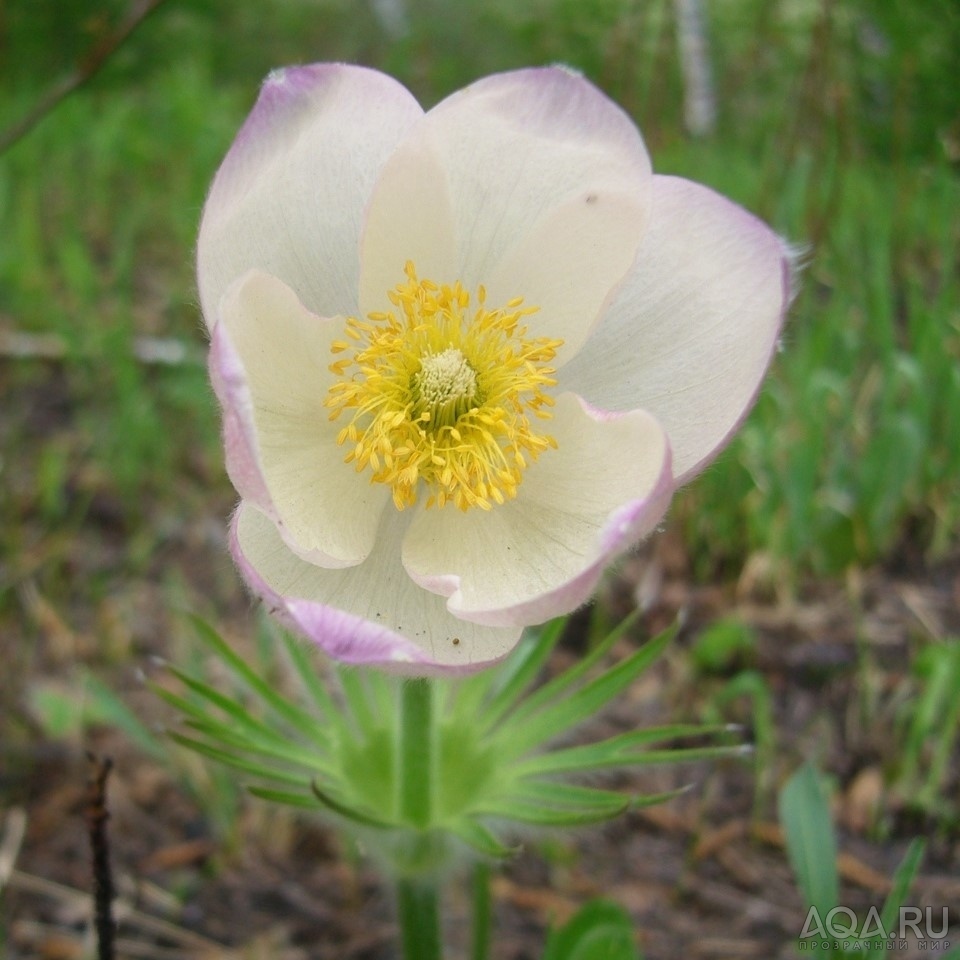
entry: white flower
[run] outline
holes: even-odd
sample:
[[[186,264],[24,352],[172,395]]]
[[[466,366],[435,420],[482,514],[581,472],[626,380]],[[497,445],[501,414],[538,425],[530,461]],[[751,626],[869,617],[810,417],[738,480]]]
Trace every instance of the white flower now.
[[[383,74],[350,65],[315,65],[272,73],[215,179],[203,216],[197,249],[202,310],[211,332],[210,374],[223,409],[228,472],[242,498],[232,529],[233,554],[247,582],[285,622],[339,659],[426,673],[474,669],[508,654],[525,627],[571,610],[587,600],[605,565],[656,527],[676,487],[696,474],[735,431],[760,387],[788,300],[789,269],[785,246],[764,224],[720,196],[686,180],[653,175],[641,137],[629,118],[586,80],[561,68],[531,69],[482,79],[425,113],[403,87]]]

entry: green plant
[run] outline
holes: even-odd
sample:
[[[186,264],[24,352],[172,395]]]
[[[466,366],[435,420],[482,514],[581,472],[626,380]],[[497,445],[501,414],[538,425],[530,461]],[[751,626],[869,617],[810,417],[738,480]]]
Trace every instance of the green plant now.
[[[697,684],[704,697],[703,718],[707,723],[742,722],[743,712],[738,708],[745,703],[754,745],[753,761],[755,774],[754,811],[758,815],[772,787],[775,765],[777,735],[773,705],[773,696],[765,676],[751,666],[756,651],[757,639],[753,629],[732,616],[708,626],[697,635],[690,650],[691,663],[702,681]]]
[[[642,955],[636,945],[633,927],[628,914],[617,904],[602,900],[593,900],[586,904],[566,925],[550,932],[543,960],[643,960]]]
[[[495,838],[486,823],[508,821],[543,826],[576,826],[607,819],[632,806],[666,799],[659,795],[644,797],[563,783],[565,776],[742,753],[740,746],[670,746],[714,735],[725,729],[677,724],[620,734],[596,745],[547,747],[590,717],[652,664],[672,636],[672,630],[662,634],[616,665],[596,671],[627,625],[623,625],[577,665],[530,692],[530,688],[556,644],[565,621],[560,620],[526,642],[498,669],[485,671],[458,682],[434,682],[433,708],[436,725],[436,763],[443,772],[432,820],[484,856],[508,856],[511,848]],[[237,696],[222,693],[192,673],[170,666],[189,697],[155,685],[155,692],[184,715],[190,734],[172,733],[175,741],[249,775],[253,795],[325,813],[363,827],[386,828],[403,824],[408,816],[396,806],[399,741],[392,734],[398,713],[413,684],[376,672],[336,666],[337,694],[331,694],[303,643],[283,633],[277,642],[289,660],[300,693],[291,700],[262,671],[247,664],[208,625],[196,620],[197,634],[210,654],[230,671],[244,693]]]
[[[467,857],[479,870],[516,852],[511,842],[531,828],[578,827],[610,819],[631,808],[663,802],[680,791],[648,795],[577,784],[582,776],[668,763],[741,754],[741,747],[714,742],[726,728],[675,724],[625,732],[597,742],[569,746],[569,735],[649,669],[674,634],[668,630],[611,666],[603,662],[630,624],[625,622],[572,667],[535,687],[535,682],[559,640],[565,621],[559,620],[530,636],[500,665],[458,681],[403,680],[376,671],[334,666],[336,685],[331,691],[309,649],[286,633],[275,637],[273,662],[253,665],[236,653],[211,626],[196,620],[197,635],[213,665],[232,679],[227,693],[192,671],[169,667],[182,692],[155,683],[154,691],[184,717],[185,732],[170,733],[179,744],[242,774],[255,797],[313,812],[364,841],[397,883],[406,954],[436,956],[436,876]],[[489,903],[483,882],[475,884],[476,942],[482,945]],[[287,663],[285,675],[277,655],[282,651]]]
[[[946,789],[955,746],[960,735],[960,698],[956,695],[960,686],[960,640],[953,639],[942,643],[933,643],[924,648],[914,662],[913,671],[917,694],[902,706],[897,769],[893,789],[906,805],[942,821],[955,818],[958,812]]]
[[[840,905],[839,881],[837,863],[837,845],[824,781],[813,767],[808,764],[799,769],[784,786],[779,799],[780,821],[785,834],[788,856],[798,885],[809,910],[800,938],[813,937],[813,952],[825,960],[852,957],[862,960],[878,960],[884,954],[886,943],[897,928],[898,913],[918,872],[924,851],[923,840],[913,841],[894,875],[891,890],[878,914],[873,911],[859,922],[851,910]],[[840,930],[830,926],[838,910],[841,917]],[[960,957],[960,950],[956,949],[944,956]]]

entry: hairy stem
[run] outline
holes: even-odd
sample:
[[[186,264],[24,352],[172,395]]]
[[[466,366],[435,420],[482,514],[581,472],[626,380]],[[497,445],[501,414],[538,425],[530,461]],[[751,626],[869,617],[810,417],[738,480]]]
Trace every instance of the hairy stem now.
[[[399,814],[414,829],[425,830],[432,820],[435,771],[435,751],[433,723],[433,689],[428,679],[418,678],[404,683],[401,694],[401,713],[399,755]],[[398,907],[404,960],[441,960],[440,927],[437,882],[434,876],[429,874],[424,876],[402,877],[397,882]]]

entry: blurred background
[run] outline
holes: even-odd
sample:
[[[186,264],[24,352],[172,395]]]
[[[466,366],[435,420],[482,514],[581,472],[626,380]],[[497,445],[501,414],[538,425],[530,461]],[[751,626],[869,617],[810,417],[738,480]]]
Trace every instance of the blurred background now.
[[[760,215],[805,252],[797,296],[771,376],[748,423],[719,461],[678,497],[662,537],[624,565],[572,644],[590,643],[590,630],[640,601],[654,624],[684,607],[695,612],[655,698],[675,719],[720,718],[745,723],[759,746],[757,762],[731,789],[740,801],[706,797],[696,815],[765,817],[785,768],[818,742],[841,799],[855,810],[845,827],[874,846],[882,870],[886,846],[920,831],[940,839],[938,871],[956,867],[960,569],[960,182],[960,9],[954,0],[271,0],[243,3],[214,0],[1,0],[0,10],[0,200],[0,633],[6,669],[0,672],[0,810],[30,810],[23,871],[84,884],[65,820],[82,779],[82,748],[91,738],[128,757],[126,803],[151,813],[132,864],[155,848],[214,838],[179,865],[180,909],[232,873],[208,867],[230,836],[235,854],[259,828],[232,783],[171,756],[149,726],[156,708],[136,678],[152,656],[189,657],[180,610],[199,612],[255,647],[257,622],[225,555],[224,527],[235,498],[223,472],[216,405],[207,381],[192,262],[195,233],[207,186],[269,69],[325,59],[365,63],[395,75],[427,106],[485,73],[560,61],[579,69],[637,119],[658,170],[707,183]],[[22,886],[0,899],[1,927],[25,956],[44,955],[19,920],[39,909]],[[576,873],[570,853],[542,852],[546,871]],[[79,87],[47,112],[37,108],[53,90]],[[124,23],[156,6],[121,45]],[[345,946],[335,957],[388,956]],[[99,72],[81,84],[101,55],[115,47]],[[194,926],[216,929],[210,906]],[[691,837],[680,830],[676,858]]]

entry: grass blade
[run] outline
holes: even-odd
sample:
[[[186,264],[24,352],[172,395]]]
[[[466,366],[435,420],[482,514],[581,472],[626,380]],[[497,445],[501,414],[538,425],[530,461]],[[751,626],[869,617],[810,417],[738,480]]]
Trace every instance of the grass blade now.
[[[881,928],[885,931],[894,930],[898,913],[919,870],[925,851],[925,842],[921,839],[914,839],[894,875],[892,886],[881,911]],[[867,953],[864,960],[879,960],[884,951],[877,946]]]
[[[816,907],[822,919],[838,902],[837,847],[827,798],[820,776],[810,764],[805,764],[791,778],[781,792],[779,800],[779,816],[785,835],[789,859],[798,883],[808,906]]]

